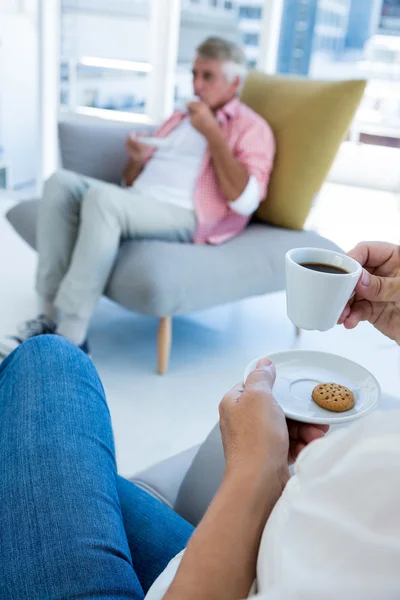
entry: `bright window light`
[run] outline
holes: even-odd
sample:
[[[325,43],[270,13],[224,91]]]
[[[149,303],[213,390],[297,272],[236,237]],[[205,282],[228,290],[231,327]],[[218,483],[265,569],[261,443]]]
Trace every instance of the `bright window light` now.
[[[154,122],[146,115],[135,113],[131,113],[120,111],[116,111],[112,110],[89,107],[78,106],[75,110],[76,113],[88,116],[96,117],[118,122],[137,123],[148,125],[150,125]]]
[[[79,59],[78,63],[82,65],[110,69],[115,69],[128,71],[143,72],[147,73],[152,71],[153,67],[149,63],[143,62],[124,60],[110,59],[94,57],[90,57],[84,56]]]

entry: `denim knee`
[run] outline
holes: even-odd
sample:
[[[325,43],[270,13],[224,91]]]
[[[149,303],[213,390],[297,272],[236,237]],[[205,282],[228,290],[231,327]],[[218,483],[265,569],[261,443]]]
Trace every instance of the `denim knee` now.
[[[19,346],[3,363],[0,368],[0,374],[9,369],[18,369],[18,376],[22,378],[30,376],[34,382],[36,377],[45,376],[54,377],[62,375],[66,378],[74,379],[84,374],[98,387],[99,391],[104,392],[92,360],[76,346],[60,335],[51,335],[47,334],[31,338]]]
[[[78,357],[80,358],[82,353],[79,349],[65,338],[59,335],[53,335],[47,334],[33,337],[22,344],[19,347],[16,351],[18,353],[26,360],[36,361],[40,353],[46,353],[49,358],[58,358],[61,351],[69,360],[74,360]]]

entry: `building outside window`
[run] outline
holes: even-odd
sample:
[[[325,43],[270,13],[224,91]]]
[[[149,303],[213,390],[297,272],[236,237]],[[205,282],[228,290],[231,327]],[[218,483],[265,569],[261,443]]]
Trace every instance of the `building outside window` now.
[[[314,37],[314,32],[316,25],[318,5],[318,0],[285,0],[282,19],[280,41],[278,55],[277,72],[284,74],[304,75],[308,74],[313,47]],[[323,12],[321,17],[322,23],[325,17]]]
[[[239,10],[239,15],[241,19],[251,19],[260,20],[262,17],[262,6],[254,6],[240,5]]]
[[[338,79],[363,78],[369,80],[364,100],[355,120],[352,135],[354,141],[400,147],[400,0],[284,0],[284,6],[277,69],[279,73],[306,76],[323,79]]]
[[[244,33],[243,37],[243,41],[246,46],[258,46],[259,44],[259,34],[257,33]]]

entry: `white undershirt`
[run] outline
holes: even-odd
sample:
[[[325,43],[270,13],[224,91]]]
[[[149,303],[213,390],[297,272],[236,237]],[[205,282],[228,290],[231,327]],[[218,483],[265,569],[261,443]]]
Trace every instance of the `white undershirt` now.
[[[288,484],[266,525],[259,550],[257,569],[257,581],[258,595],[250,597],[259,600],[399,600],[400,593],[400,410],[381,413],[377,413],[315,442],[302,452],[296,465],[296,472]],[[183,553],[171,561],[149,591],[146,600],[161,600],[175,576]]]
[[[193,127],[189,119],[185,118],[167,137],[168,145],[160,148],[155,151],[152,157],[134,183],[131,189],[132,193],[136,193],[161,202],[167,202],[188,210],[194,210],[194,192],[196,183],[207,147],[207,139]],[[255,176],[250,176],[249,181],[245,189],[238,199],[230,203],[232,210],[244,216],[252,214],[258,207],[260,200],[260,189]]]

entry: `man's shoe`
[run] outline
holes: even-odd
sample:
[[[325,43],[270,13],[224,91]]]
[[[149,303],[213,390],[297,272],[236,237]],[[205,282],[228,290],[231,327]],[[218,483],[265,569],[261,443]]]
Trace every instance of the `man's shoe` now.
[[[18,327],[18,335],[14,336],[8,336],[0,337],[0,357],[5,358],[6,357],[19,346],[27,340],[40,335],[52,334],[56,334],[57,325],[50,319],[44,315],[40,315],[34,319],[26,321]],[[90,355],[89,345],[87,339],[78,347],[86,354]]]
[[[40,315],[34,319],[29,320],[22,324],[18,328],[18,334],[14,336],[5,336],[0,338],[0,355],[3,359],[7,356],[20,345],[27,340],[40,335],[51,334],[55,334],[57,325],[55,323],[44,315]]]

